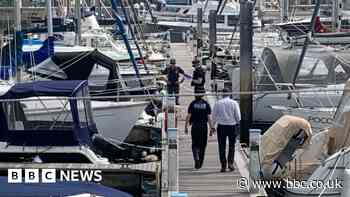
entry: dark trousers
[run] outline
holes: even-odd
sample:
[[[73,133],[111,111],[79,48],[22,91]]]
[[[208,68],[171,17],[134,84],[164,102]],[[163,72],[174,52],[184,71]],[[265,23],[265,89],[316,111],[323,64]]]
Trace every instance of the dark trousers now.
[[[205,122],[203,123],[194,123],[193,122],[191,131],[192,143],[192,148],[193,156],[194,160],[196,160],[200,162],[200,166],[202,166],[204,160],[207,143],[208,135],[208,130],[207,123]]]
[[[174,84],[168,84],[167,89],[169,95],[175,94],[179,94],[179,91],[180,89],[178,84],[172,85]],[[179,99],[177,95],[176,98],[176,105],[179,105]]]
[[[219,155],[220,161],[223,166],[226,166],[226,163],[230,164],[229,165],[233,164],[234,160],[235,144],[236,136],[235,132],[236,126],[228,125],[221,125],[219,124],[217,128],[217,135],[218,141]],[[228,137],[229,143],[229,150],[228,155],[226,160],[226,143]]]

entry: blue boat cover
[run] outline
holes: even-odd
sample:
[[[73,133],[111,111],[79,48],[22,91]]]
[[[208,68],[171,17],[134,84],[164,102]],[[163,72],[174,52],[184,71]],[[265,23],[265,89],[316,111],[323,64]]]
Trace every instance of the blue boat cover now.
[[[92,194],[105,197],[133,197],[129,194],[119,190],[107,187],[99,184],[88,182],[61,182],[61,181],[54,183],[28,183],[18,184],[20,183],[12,184],[7,182],[7,177],[0,177],[0,196],[3,197],[62,197],[75,195],[82,194]]]
[[[11,144],[14,145],[41,146],[75,146],[84,144],[89,145],[91,144],[91,135],[96,132],[95,124],[89,125],[89,128],[81,127],[79,123],[77,122],[78,118],[77,105],[76,101],[71,101],[70,105],[74,122],[74,128],[71,132],[56,130],[55,131],[49,130],[18,130],[10,131],[7,124],[6,114],[2,106],[0,104],[0,141],[6,141]],[[38,96],[56,96],[75,97],[78,90],[88,86],[87,81],[76,80],[74,81],[39,81],[27,83],[20,83],[15,85],[6,93],[0,97],[0,101],[3,99],[19,99]]]
[[[22,43],[16,48],[12,46],[16,46],[13,40],[11,43],[4,46],[1,51],[2,51],[0,62],[1,67],[0,68],[0,79],[8,80],[10,76],[15,74],[16,70],[15,59],[16,56],[17,58],[17,63],[20,67],[23,63],[23,65],[30,66],[38,64],[50,57],[50,56],[54,54],[54,39],[53,37],[49,37],[48,39],[44,41],[41,48],[35,51],[23,52],[22,47],[23,39],[19,39],[23,37],[21,33],[20,35],[19,33],[17,42],[18,42]],[[12,70],[12,71],[11,75],[8,71]],[[17,49],[17,55],[14,54]]]
[[[1,96],[0,95],[0,99],[19,99],[31,97],[42,96],[54,96],[71,97],[75,96],[76,91],[79,90],[84,87],[88,86],[88,85],[87,81],[77,80],[67,81],[61,80],[63,81],[37,81],[29,83],[19,83],[10,88],[10,90],[5,94]]]

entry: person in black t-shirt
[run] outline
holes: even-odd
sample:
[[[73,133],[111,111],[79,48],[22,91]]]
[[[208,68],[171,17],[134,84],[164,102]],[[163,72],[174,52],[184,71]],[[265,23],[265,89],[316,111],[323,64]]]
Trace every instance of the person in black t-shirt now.
[[[176,65],[176,60],[174,59],[170,59],[170,66],[166,68],[163,72],[163,74],[167,74],[167,88],[168,94],[179,94],[180,90],[180,86],[179,85],[183,82],[185,78],[183,77],[180,81],[180,74],[185,75],[185,74],[184,70],[180,67]],[[177,95],[176,98],[176,105],[179,105],[179,99]]]
[[[203,95],[197,95],[195,100],[191,102],[188,108],[188,114],[186,118],[185,129],[185,133],[188,134],[188,125],[192,125],[191,131],[192,145],[192,149],[195,166],[195,169],[199,169],[202,167],[204,159],[207,142],[208,136],[208,122],[210,129],[210,136],[214,132],[214,128],[210,116],[211,112],[211,108],[207,101],[203,100]],[[206,91],[203,89],[198,89],[195,93],[199,93],[201,94]]]
[[[196,93],[197,89],[204,89],[205,81],[205,71],[200,64],[199,60],[195,59],[192,63],[195,70],[193,72],[193,76],[191,84],[191,86],[194,86],[194,90]]]

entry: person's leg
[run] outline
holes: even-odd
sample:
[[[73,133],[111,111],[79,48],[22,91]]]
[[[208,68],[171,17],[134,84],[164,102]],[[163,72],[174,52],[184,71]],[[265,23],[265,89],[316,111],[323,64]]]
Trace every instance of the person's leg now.
[[[225,171],[226,167],[226,162],[227,164],[226,157],[226,142],[225,127],[222,125],[218,125],[217,130],[217,137],[218,141],[219,155],[220,160],[222,169],[222,171]]]
[[[206,148],[207,144],[208,136],[208,130],[207,123],[201,125],[201,133],[200,142],[199,155],[200,167],[202,167],[204,161]]]
[[[194,124],[193,124],[191,129],[192,145],[192,149],[193,157],[196,170],[197,169],[199,169],[200,161],[199,162],[200,158],[199,153],[200,142],[199,141],[200,137],[199,132],[201,131],[197,129],[199,128]]]
[[[174,93],[178,95],[180,91],[180,89],[179,85],[177,85],[176,84],[175,89],[174,91],[176,92]],[[179,96],[176,96],[176,105],[180,105],[179,102]]]
[[[168,96],[169,95],[175,94],[175,89],[173,85],[168,85],[167,88],[168,92]]]
[[[231,171],[235,170],[234,169],[233,162],[234,164],[234,156],[235,148],[236,136],[235,132],[236,126],[231,126],[231,129],[228,129],[227,132],[229,140],[229,144],[228,161],[228,166]]]

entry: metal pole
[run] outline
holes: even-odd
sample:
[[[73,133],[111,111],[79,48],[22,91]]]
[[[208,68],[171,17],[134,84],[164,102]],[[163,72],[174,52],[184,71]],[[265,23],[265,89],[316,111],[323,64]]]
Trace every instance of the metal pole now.
[[[177,143],[178,141],[176,119],[175,100],[176,100],[174,96],[171,95],[171,97],[168,97],[168,101],[167,105],[168,109],[168,125],[167,123],[168,129],[168,133],[167,131],[168,137],[168,174],[169,194],[170,196],[172,192],[177,192],[179,191],[178,178],[178,148]]]
[[[17,0],[15,1],[16,5],[16,12],[15,10],[16,16],[16,31],[21,31],[21,12],[22,4],[22,0]]]
[[[81,37],[81,9],[80,2],[82,1],[78,0],[75,0],[75,13],[76,29],[76,34],[75,43],[76,45],[80,45]]]
[[[198,38],[201,39],[202,39],[203,29],[203,11],[201,7],[200,7],[198,8],[197,9],[197,28]]]
[[[341,1],[337,0],[333,0],[332,11],[333,18],[332,23],[332,31],[340,31],[341,25],[341,12],[342,14],[343,3]]]
[[[209,15],[209,47],[211,55],[212,56],[216,53],[215,49],[216,39],[216,30],[217,32],[216,24],[217,20],[216,22],[217,15],[216,10],[210,10]]]
[[[333,1],[332,10],[332,31],[336,31],[337,30],[338,14],[338,0],[333,0],[332,3]]]
[[[52,15],[52,2],[51,0],[47,0],[47,9],[48,13],[47,18],[48,36],[49,37],[53,36],[53,30]]]
[[[303,46],[302,50],[297,67],[296,71],[293,77],[293,86],[295,85],[297,77],[299,74],[300,69],[302,65],[306,53],[310,40],[308,39],[313,36],[315,28],[316,17],[318,14],[320,7],[320,0],[317,0],[316,3],[315,7],[311,21],[310,26],[310,30],[309,34],[312,34],[310,35],[306,35],[305,41]]]
[[[281,10],[281,18],[282,22],[287,22],[288,20],[289,4],[289,0],[282,0],[281,3],[282,3]]]
[[[98,19],[102,19],[102,5],[101,0],[97,0],[98,12],[97,10],[98,15]]]
[[[197,43],[197,56],[200,60],[201,59],[200,56],[201,56],[200,51],[201,45],[200,47],[198,42],[200,39],[202,43],[203,35],[202,37],[203,31],[203,12],[201,7],[198,8],[197,9],[197,35],[193,37],[197,38],[196,39]]]
[[[249,158],[250,158],[249,163],[249,171],[250,179],[254,180],[256,181],[260,179],[260,167],[259,162],[260,164],[259,152],[259,148],[261,140],[261,130],[259,129],[251,129],[249,130],[250,140],[249,145],[250,149]],[[249,190],[250,193],[256,193],[258,188],[255,188],[251,183]]]
[[[253,7],[253,2],[246,0],[240,0],[240,91],[247,92],[252,91],[252,61],[253,45],[252,47],[253,39],[253,27],[252,23],[253,15],[252,17]],[[242,115],[241,117],[240,138],[240,142],[243,144],[249,145],[249,130],[252,124],[252,115],[253,111],[252,109],[253,99],[253,95],[241,94],[240,97],[240,106]]]
[[[21,23],[21,16],[22,0],[16,0],[16,12],[15,10],[16,16],[16,23],[15,28],[16,26],[15,38],[14,36],[15,42],[16,43],[15,46],[16,46],[15,53],[15,58],[16,74],[16,78],[17,82],[20,82],[21,80],[21,67],[20,69],[22,62],[21,63],[22,58],[21,56],[22,46],[22,42]]]

